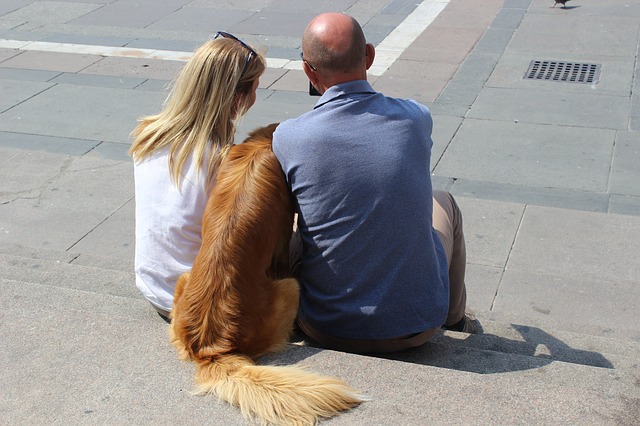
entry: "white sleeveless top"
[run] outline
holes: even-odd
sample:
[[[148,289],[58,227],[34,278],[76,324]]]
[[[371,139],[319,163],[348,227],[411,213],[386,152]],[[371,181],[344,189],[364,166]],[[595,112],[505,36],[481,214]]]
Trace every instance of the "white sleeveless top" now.
[[[202,240],[201,231],[203,214],[209,195],[206,189],[206,169],[196,173],[196,168],[191,159],[186,162],[183,171],[183,177],[180,191],[171,180],[168,165],[168,149],[158,151],[148,158],[134,164],[135,190],[135,232],[136,236],[135,259],[136,286],[153,305],[165,311],[171,311],[173,304],[173,295],[178,278],[183,273],[190,270],[201,245]]]

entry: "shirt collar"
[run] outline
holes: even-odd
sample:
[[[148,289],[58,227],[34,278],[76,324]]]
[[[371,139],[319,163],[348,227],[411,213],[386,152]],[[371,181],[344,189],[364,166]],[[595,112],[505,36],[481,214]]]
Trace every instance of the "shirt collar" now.
[[[367,80],[356,80],[338,84],[331,87],[322,95],[314,107],[317,108],[335,99],[349,94],[360,93],[377,93],[375,91]]]

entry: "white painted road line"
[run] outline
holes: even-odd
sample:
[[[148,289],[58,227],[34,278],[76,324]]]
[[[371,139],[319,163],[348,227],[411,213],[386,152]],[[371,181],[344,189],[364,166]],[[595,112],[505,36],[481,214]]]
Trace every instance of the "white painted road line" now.
[[[372,75],[381,76],[434,20],[451,0],[423,0],[376,48],[376,57],[373,65],[368,72]],[[180,61],[187,61],[191,56],[193,52],[187,52],[138,48],[106,46],[32,41],[27,41],[0,39],[0,48],[14,49],[26,51],[34,51],[81,54],[109,57],[122,57]],[[302,61],[276,58],[267,58],[267,67],[278,69],[302,69]]]
[[[435,19],[451,0],[425,0],[417,6],[415,10],[402,21],[376,48],[376,55],[374,63],[369,71],[372,75],[381,76],[398,58]]]

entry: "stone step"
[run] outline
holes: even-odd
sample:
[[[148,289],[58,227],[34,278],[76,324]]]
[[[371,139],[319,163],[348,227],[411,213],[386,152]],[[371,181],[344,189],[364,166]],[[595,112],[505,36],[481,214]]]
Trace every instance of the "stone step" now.
[[[12,389],[2,398],[1,423],[37,423],[44,422],[110,424],[169,423],[194,424],[223,424],[246,424],[237,410],[213,398],[191,396],[193,365],[179,361],[168,340],[167,327],[141,299],[48,284],[4,278],[0,278],[0,330],[4,339],[0,375],[4,389]],[[452,335],[444,332],[439,341],[427,345],[428,349],[411,357],[395,359],[347,354],[308,346],[291,345],[282,353],[262,358],[259,363],[284,365],[299,363],[318,373],[340,377],[370,397],[372,401],[325,423],[341,425],[457,423],[491,424],[542,423],[599,423],[632,424],[637,417],[640,398],[637,370],[597,367],[576,363],[537,358],[537,364],[531,362],[532,356],[444,344],[442,339]],[[469,368],[463,364],[472,362],[475,357],[478,365],[495,365],[490,368]]]
[[[438,367],[484,374],[506,372],[539,367],[555,362],[561,362],[607,369],[616,369],[640,372],[640,360],[637,355],[640,351],[640,342],[623,340],[549,329],[545,330],[536,327],[514,324],[508,324],[482,319],[485,334],[477,335],[443,330],[434,335],[428,343],[421,347],[383,356],[388,359],[406,362],[416,362]],[[314,342],[306,339],[304,335],[298,334],[293,339],[293,344],[301,346],[315,346]]]
[[[111,268],[109,264],[105,267],[87,266],[71,263],[67,263],[67,259],[73,256],[70,252],[67,258],[60,260],[50,256],[55,253],[49,252],[45,254],[39,252],[37,257],[28,257],[21,255],[0,254],[0,270],[2,270],[2,279],[13,280],[49,286],[59,287],[100,294],[133,298],[142,298],[135,285],[135,275],[133,269],[127,271]]]
[[[534,326],[502,322],[483,319],[484,335],[472,335],[447,331],[435,336],[432,341],[454,349],[462,347],[508,354],[529,356],[540,362],[558,361],[604,368],[638,368],[640,361],[640,342],[633,340],[591,335],[588,330],[583,333],[559,330],[558,328],[546,329]]]
[[[133,259],[125,259],[71,251],[65,251],[43,248],[33,248],[11,243],[0,243],[0,255],[8,255],[33,259],[54,261],[62,263],[68,263],[78,265],[97,267],[103,269],[109,269],[126,272],[133,271]]]
[[[584,334],[559,330],[555,328],[543,329],[535,326],[501,322],[484,319],[481,312],[477,312],[485,330],[484,335],[472,335],[447,331],[439,333],[433,338],[431,344],[395,355],[394,359],[411,362],[416,359],[430,359],[433,366],[445,368],[463,368],[473,372],[508,371],[521,365],[535,366],[559,361],[603,368],[637,368],[640,343],[634,340],[590,335],[586,329]],[[133,269],[121,270],[119,259],[93,257],[89,263],[96,266],[76,264],[76,260],[83,257],[75,253],[31,249],[15,247],[11,254],[0,254],[0,268],[3,272],[2,279],[59,287],[100,294],[144,300],[136,288]]]

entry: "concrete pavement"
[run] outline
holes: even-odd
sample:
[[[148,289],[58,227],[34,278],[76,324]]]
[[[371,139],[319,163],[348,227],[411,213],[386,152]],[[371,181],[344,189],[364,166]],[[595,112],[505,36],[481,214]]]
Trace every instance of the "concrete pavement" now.
[[[421,0],[333,0],[329,2],[292,1],[120,0],[51,1],[5,0],[0,5],[0,328],[4,341],[0,351],[0,424],[246,424],[236,409],[211,399],[191,396],[193,366],[177,361],[162,322],[135,289],[133,274],[134,208],[132,165],[126,153],[137,117],[158,112],[166,95],[166,86],[192,50],[217,30],[227,30],[266,50],[269,68],[261,80],[257,103],[240,125],[238,140],[254,127],[300,115],[314,106],[299,61],[300,35],[310,18],[323,11],[345,11],[359,20],[378,54],[370,80],[375,88],[393,96],[411,97],[428,105],[434,114],[433,185],[453,192],[464,212],[468,257],[468,299],[486,330],[482,336],[445,332],[421,348],[381,359],[294,345],[285,352],[261,360],[266,363],[302,363],[319,372],[339,376],[372,397],[371,401],[327,424],[637,424],[640,417],[640,259],[640,68],[639,64],[640,0],[574,0],[551,9],[554,0]],[[522,78],[533,60],[600,65],[597,81],[580,83]]]

